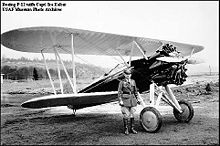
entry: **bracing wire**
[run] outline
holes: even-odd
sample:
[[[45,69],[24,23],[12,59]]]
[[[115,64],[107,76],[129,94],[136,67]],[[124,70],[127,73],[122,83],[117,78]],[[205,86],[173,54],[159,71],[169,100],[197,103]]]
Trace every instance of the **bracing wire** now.
[[[77,55],[75,53],[75,56],[85,63],[90,65],[94,65],[90,63],[84,59],[83,59]],[[72,53],[70,51],[61,47],[59,47],[59,48],[68,53]],[[104,70],[103,72],[105,73]]]

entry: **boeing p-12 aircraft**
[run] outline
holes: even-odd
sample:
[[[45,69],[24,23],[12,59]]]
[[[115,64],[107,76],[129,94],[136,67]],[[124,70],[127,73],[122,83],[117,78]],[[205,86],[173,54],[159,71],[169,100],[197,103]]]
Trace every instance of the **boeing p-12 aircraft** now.
[[[44,60],[47,71],[54,94],[36,98],[24,102],[21,106],[25,108],[40,108],[60,106],[66,106],[74,110],[74,114],[77,109],[103,104],[114,101],[116,101],[118,97],[118,85],[123,76],[123,72],[128,68],[132,70],[132,74],[131,78],[135,80],[139,91],[138,95],[142,105],[143,109],[140,114],[140,122],[143,128],[148,132],[156,132],[161,128],[162,122],[162,117],[157,108],[162,100],[169,105],[173,107],[173,112],[176,119],[181,122],[188,122],[193,118],[194,112],[192,105],[188,101],[184,100],[177,101],[172,91],[168,85],[171,84],[179,85],[183,84],[187,77],[186,72],[186,65],[200,63],[196,60],[192,60],[192,55],[204,49],[202,46],[155,39],[106,33],[77,29],[58,27],[31,27],[17,29],[6,32],[1,35],[1,44],[8,48],[19,51],[28,52],[41,53]],[[76,89],[75,60],[75,55],[99,55],[118,56],[123,61],[109,72],[100,77],[100,78],[84,88],[78,91]],[[58,74],[60,85],[61,94],[57,93],[44,56],[44,53],[54,53],[56,57]],[[60,55],[63,53],[72,55],[73,76],[73,81],[71,81],[71,76],[69,75]],[[64,94],[64,90],[60,73],[60,65],[62,66],[73,91],[71,94]],[[150,99],[150,105],[146,105],[143,98],[140,94],[144,93],[149,91]],[[124,56],[129,56],[129,61],[125,61]],[[132,59],[132,57],[138,57],[142,57],[138,59]]]

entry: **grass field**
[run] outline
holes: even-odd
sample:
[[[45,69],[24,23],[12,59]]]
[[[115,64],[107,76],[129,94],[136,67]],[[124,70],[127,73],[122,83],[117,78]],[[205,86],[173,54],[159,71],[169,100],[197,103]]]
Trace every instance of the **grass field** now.
[[[66,107],[59,107],[40,109],[29,109],[23,108],[19,105],[25,101],[36,97],[52,93],[49,80],[31,81],[15,81],[5,80],[1,87],[1,145],[74,145],[145,145],[219,145],[219,76],[195,76],[187,81],[190,84],[172,88],[177,99],[184,99],[190,102],[194,108],[194,118],[188,123],[180,123],[174,118],[172,108],[168,106],[163,109],[163,105],[158,109],[163,117],[163,123],[161,129],[156,133],[148,133],[144,131],[139,122],[139,114],[142,109],[140,105],[137,106],[137,110],[135,114],[135,127],[138,132],[136,135],[130,134],[126,137],[123,133],[123,127],[122,116],[119,105],[115,102],[77,110],[75,118],[72,114],[72,111]],[[77,82],[79,88],[82,88],[90,83],[90,80],[83,80]],[[210,83],[212,90],[209,94],[205,89],[207,83]],[[57,90],[59,87],[58,81],[55,81]]]

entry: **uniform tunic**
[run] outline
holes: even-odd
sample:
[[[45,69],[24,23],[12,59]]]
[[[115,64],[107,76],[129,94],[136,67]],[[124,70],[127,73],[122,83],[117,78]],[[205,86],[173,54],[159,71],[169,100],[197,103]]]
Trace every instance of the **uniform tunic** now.
[[[119,101],[123,101],[123,105],[126,107],[133,107],[137,106],[137,89],[136,84],[134,80],[130,79],[130,83],[127,79],[122,79],[124,80],[120,81],[118,89],[118,95]]]

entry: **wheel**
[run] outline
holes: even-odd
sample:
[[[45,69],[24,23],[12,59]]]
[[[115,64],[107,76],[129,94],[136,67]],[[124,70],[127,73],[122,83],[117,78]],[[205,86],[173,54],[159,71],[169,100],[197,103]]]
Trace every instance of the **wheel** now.
[[[148,132],[153,133],[157,132],[161,127],[162,125],[162,117],[158,110],[156,108],[152,107],[146,107],[141,111],[140,116],[140,123],[143,128]]]
[[[178,101],[180,105],[183,112],[181,113],[180,113],[175,109],[173,110],[174,116],[179,122],[183,122],[187,123],[188,122],[193,118],[194,114],[194,110],[192,106],[189,102],[184,100],[179,100],[181,101]]]

